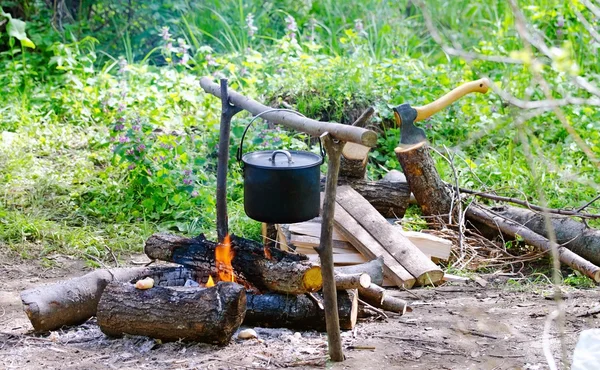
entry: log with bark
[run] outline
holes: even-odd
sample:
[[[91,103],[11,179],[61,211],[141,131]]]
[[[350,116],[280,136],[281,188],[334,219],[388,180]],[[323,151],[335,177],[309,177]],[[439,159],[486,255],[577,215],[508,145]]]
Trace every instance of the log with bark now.
[[[385,217],[392,218],[401,218],[403,217],[410,202],[411,193],[408,184],[404,182],[382,180],[376,181],[369,181],[362,179],[344,178],[340,177],[338,181],[338,185],[348,185],[355,189],[362,196]],[[321,183],[324,184],[325,178],[321,178]]]
[[[356,273],[350,274],[335,272],[334,278],[335,278],[336,289],[339,290],[355,289],[362,288],[368,288],[371,284],[371,280],[370,276],[366,273]]]
[[[591,228],[586,225],[571,218],[562,216],[550,215],[551,222],[556,238],[556,242],[582,257],[597,265],[600,265],[600,230]],[[532,231],[545,237],[548,238],[549,234],[547,230],[544,215],[527,209],[508,206],[499,208],[495,206],[494,211],[500,215],[525,226]]]
[[[271,108],[229,89],[229,99],[231,103],[250,112],[255,115],[268,111],[270,112],[262,114],[263,118],[271,122],[285,126],[298,131],[307,133],[313,136],[320,136],[327,132],[332,135],[333,138],[341,141],[358,143],[366,146],[373,147],[377,145],[377,135],[375,132],[359,127],[336,123],[316,121],[290,112],[275,111]],[[202,77],[200,81],[201,87],[208,93],[220,98],[221,96],[221,88],[208,77]]]
[[[247,309],[244,324],[249,325],[267,327],[283,327],[292,329],[325,331],[326,327],[324,310],[313,300],[306,295],[287,295],[275,293],[269,293],[261,295],[247,294]],[[358,306],[358,293],[354,290],[338,290],[337,295],[337,302],[340,328],[347,330],[353,329],[357,320]],[[322,294],[317,293],[318,297],[322,300]]]
[[[98,305],[97,316],[99,328],[108,336],[119,337],[125,334],[142,335],[167,341],[193,341],[223,345],[228,343],[243,321],[246,310],[246,292],[243,286],[230,282],[219,282],[213,287],[170,287],[156,286],[145,290],[137,289],[131,282],[111,282],[104,291]]]
[[[55,330],[63,326],[81,324],[96,314],[98,302],[107,284],[112,281],[127,281],[149,273],[152,268],[137,267],[139,268],[103,269],[94,271],[80,277],[73,278],[69,280],[48,285],[42,285],[23,291],[21,297],[24,309],[36,332],[41,332]]]
[[[476,220],[485,224],[490,227],[499,229],[502,233],[506,234],[514,238],[518,237],[528,244],[538,248],[543,251],[549,252],[556,247],[558,253],[560,262],[563,263],[593,279],[596,283],[600,283],[600,268],[589,261],[567,249],[567,248],[551,241],[519,223],[504,217],[494,212],[494,211],[478,205],[471,205],[466,211],[466,215],[469,219]]]
[[[370,147],[355,143],[347,143],[344,148],[342,154],[340,166],[340,176],[352,178],[364,179],[366,173],[366,169]],[[356,127],[365,127],[375,111],[371,106],[368,109],[364,111],[352,125]]]
[[[266,258],[261,244],[250,240],[231,235],[231,242],[234,255],[232,262],[234,272],[263,292],[269,291],[294,294],[300,294],[320,290],[322,282],[320,267],[308,261],[306,256],[289,253],[278,249],[271,250],[271,259]],[[209,267],[214,265],[216,243],[208,240],[202,235],[192,239],[168,234],[160,233],[152,236],[146,241],[145,252],[151,259],[157,259],[170,262],[174,262],[192,269],[205,270]]]
[[[372,306],[383,309],[387,311],[403,314],[407,312],[412,312],[412,309],[409,307],[407,302],[399,298],[391,296],[388,291],[375,284],[370,284],[369,287],[364,287],[358,288],[359,293],[359,297]]]
[[[396,156],[401,165],[408,184],[421,209],[424,216],[438,216],[442,219],[428,219],[434,224],[438,223],[443,224],[448,223],[448,215],[453,211],[457,211],[452,209],[452,197],[448,188],[441,179],[429,151],[429,145],[425,142],[413,145],[401,145],[395,149]]]
[[[387,220],[382,216],[362,197],[354,190],[350,187],[346,186],[341,186],[338,191],[337,198],[339,205],[343,208],[375,239],[416,279],[416,283],[420,285],[434,284],[440,281],[443,277],[443,271],[436,265],[426,256],[395,227],[387,222]]]
[[[373,284],[382,285],[384,277],[383,274],[384,268],[383,257],[378,257],[370,261],[360,264],[348,266],[343,266],[335,267],[335,273],[348,274],[365,273],[369,275]]]

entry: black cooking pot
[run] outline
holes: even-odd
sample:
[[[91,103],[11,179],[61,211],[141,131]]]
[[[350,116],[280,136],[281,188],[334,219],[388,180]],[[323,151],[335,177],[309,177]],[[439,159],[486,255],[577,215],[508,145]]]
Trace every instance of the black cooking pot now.
[[[320,166],[324,161],[324,154],[321,146],[321,156],[307,151],[270,150],[247,153],[242,156],[243,150],[243,141],[246,133],[252,122],[244,130],[238,151],[237,158],[243,168],[244,182],[244,208],[247,216],[255,220],[268,223],[294,223],[306,221],[318,216],[320,207]]]

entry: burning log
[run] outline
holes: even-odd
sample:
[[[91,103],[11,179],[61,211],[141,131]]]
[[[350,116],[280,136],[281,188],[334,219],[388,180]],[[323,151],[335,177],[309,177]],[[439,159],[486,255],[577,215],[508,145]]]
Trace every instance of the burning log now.
[[[24,309],[36,332],[42,332],[54,330],[66,325],[77,325],[83,323],[96,314],[98,302],[107,284],[112,281],[127,281],[149,273],[152,269],[140,267],[141,268],[131,268],[104,270],[97,270],[80,277],[50,285],[40,286],[23,291],[21,297]]]
[[[170,287],[156,286],[147,290],[136,289],[132,283],[112,282],[106,287],[98,305],[97,316],[99,325],[103,333],[110,336],[119,337],[125,334],[142,335],[167,341],[195,341],[222,345],[227,344],[242,322],[246,311],[246,295],[244,287],[238,284],[229,282],[219,282],[212,288],[198,287]]]
[[[248,293],[247,298],[247,311],[243,324],[266,327],[283,327],[293,329],[325,331],[326,327],[324,310],[319,307],[317,303],[306,295],[288,295],[273,293],[256,295]],[[352,330],[356,323],[358,311],[358,293],[354,290],[340,290],[336,293],[340,327],[345,330]],[[322,294],[318,293],[319,298],[323,298]]]
[[[233,256],[231,263],[234,271],[261,291],[269,291],[293,294],[301,294],[319,290],[322,285],[322,280],[320,267],[309,262],[306,256],[293,254],[277,249],[271,249],[271,259],[265,258],[263,247],[260,243],[231,235],[231,240]],[[208,240],[202,235],[192,239],[168,234],[155,234],[148,239],[145,246],[145,252],[150,258],[177,263],[192,269],[203,270],[215,265],[215,250],[218,244]]]

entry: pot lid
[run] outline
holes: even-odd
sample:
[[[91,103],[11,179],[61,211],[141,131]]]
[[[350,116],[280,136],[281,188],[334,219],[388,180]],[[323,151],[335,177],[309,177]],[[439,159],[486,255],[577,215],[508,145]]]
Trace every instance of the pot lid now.
[[[321,165],[324,159],[319,155],[306,151],[269,150],[267,151],[260,151],[248,153],[242,156],[242,160],[246,165],[260,168],[280,170],[289,169],[301,169]]]

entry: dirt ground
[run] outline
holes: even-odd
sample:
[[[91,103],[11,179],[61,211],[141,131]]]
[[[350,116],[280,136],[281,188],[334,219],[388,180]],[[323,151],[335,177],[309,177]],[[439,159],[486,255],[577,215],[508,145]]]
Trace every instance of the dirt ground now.
[[[19,292],[34,285],[46,284],[86,273],[88,269],[82,261],[56,255],[53,268],[44,268],[39,263],[6,257],[0,247],[0,369],[260,369],[284,367],[350,369],[548,369],[543,352],[542,336],[547,315],[555,309],[555,302],[547,297],[549,290],[531,289],[527,292],[510,291],[506,285],[492,281],[484,288],[474,283],[413,290],[397,294],[410,301],[414,311],[403,316],[391,316],[387,319],[360,321],[355,330],[343,333],[346,362],[333,364],[326,362],[327,348],[325,334],[313,332],[295,332],[285,329],[256,329],[261,339],[244,341],[235,339],[226,347],[200,344],[172,343],[161,344],[144,337],[107,338],[92,319],[80,326],[67,328],[41,336],[31,335],[32,327],[22,309]],[[569,363],[579,334],[584,329],[600,327],[599,319],[594,315],[577,317],[600,304],[600,290],[569,291],[565,302],[567,315],[564,336]],[[557,357],[560,353],[557,325],[552,325],[548,336],[551,350]]]

